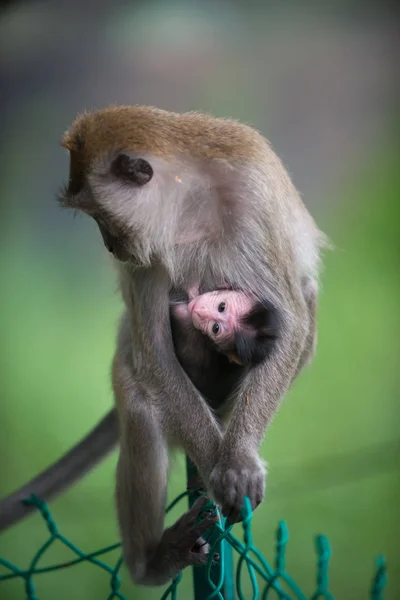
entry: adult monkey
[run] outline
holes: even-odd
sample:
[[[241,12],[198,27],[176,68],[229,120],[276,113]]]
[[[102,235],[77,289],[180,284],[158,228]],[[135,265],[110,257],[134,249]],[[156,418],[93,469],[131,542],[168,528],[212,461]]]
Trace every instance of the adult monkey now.
[[[261,502],[264,492],[265,470],[257,452],[265,431],[279,403],[300,368],[311,358],[315,343],[315,315],[319,251],[325,240],[300,200],[282,164],[263,137],[248,126],[195,113],[180,115],[145,107],[113,107],[79,117],[62,141],[71,154],[70,182],[61,199],[65,205],[85,212],[96,220],[107,246],[118,260],[122,292],[127,309],[122,321],[113,368],[113,382],[119,416],[121,449],[117,472],[117,503],[125,560],[134,580],[143,584],[162,584],[187,565],[204,561],[204,556],[192,551],[195,538],[202,530],[192,527],[198,506],[163,534],[163,519],[168,461],[168,444],[181,445],[197,467],[208,490],[232,521],[238,520],[244,496],[249,496],[253,509]],[[253,368],[238,384],[224,434],[213,412],[185,374],[174,353],[169,320],[168,294],[172,285],[187,290],[200,281],[210,291],[222,281],[271,304],[279,315],[280,332],[268,361]]]

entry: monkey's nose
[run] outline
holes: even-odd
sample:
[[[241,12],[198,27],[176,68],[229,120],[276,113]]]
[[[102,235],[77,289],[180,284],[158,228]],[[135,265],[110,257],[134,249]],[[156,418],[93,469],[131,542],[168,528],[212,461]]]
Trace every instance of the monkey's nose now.
[[[192,321],[194,326],[198,329],[203,330],[206,328],[207,322],[207,317],[205,313],[205,311],[203,311],[196,306],[196,308],[192,310]]]

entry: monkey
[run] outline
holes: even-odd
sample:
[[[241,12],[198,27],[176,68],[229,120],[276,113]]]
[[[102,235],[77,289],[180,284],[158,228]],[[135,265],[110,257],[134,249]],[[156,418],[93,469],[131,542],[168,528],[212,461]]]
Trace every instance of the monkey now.
[[[210,406],[215,409],[222,409],[224,403],[240,380],[251,367],[259,363],[267,357],[276,338],[278,329],[274,311],[266,302],[262,303],[239,291],[229,289],[228,287],[200,294],[198,286],[186,293],[178,290],[170,294],[170,309],[172,337],[177,358],[190,379],[205,398]]]
[[[260,445],[280,403],[303,366],[311,361],[315,349],[318,284],[322,249],[329,244],[304,206],[287,172],[266,138],[253,128],[231,119],[217,118],[201,113],[173,113],[150,107],[114,106],[79,115],[61,141],[70,154],[70,179],[60,195],[61,205],[87,214],[96,221],[107,249],[113,254],[126,309],[121,319],[112,369],[112,380],[117,412],[120,441],[116,487],[116,504],[125,561],[134,582],[144,585],[162,585],[188,565],[204,564],[208,554],[193,551],[196,541],[216,517],[207,515],[201,524],[195,523],[203,505],[197,504],[172,526],[164,531],[163,520],[170,448],[181,447],[196,466],[208,493],[232,523],[239,521],[244,498],[248,495],[253,511],[262,501],[265,489],[265,465],[258,454]],[[226,399],[230,407],[228,413],[212,408],[185,372],[174,351],[168,295],[172,287],[188,290],[200,280],[209,291],[223,281],[262,302],[266,298],[278,317],[279,330],[267,358],[249,369],[239,380]]]

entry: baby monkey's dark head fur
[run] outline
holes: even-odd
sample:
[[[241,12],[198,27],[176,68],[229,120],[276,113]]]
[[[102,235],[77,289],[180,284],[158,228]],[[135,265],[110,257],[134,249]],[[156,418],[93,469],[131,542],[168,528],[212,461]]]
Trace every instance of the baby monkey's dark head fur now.
[[[255,366],[259,364],[269,357],[279,336],[279,322],[278,313],[274,307],[268,303],[257,301],[249,312],[240,319],[239,323],[240,327],[235,332],[234,339],[220,344],[219,349],[224,353],[231,357],[234,362],[238,362],[239,364]]]

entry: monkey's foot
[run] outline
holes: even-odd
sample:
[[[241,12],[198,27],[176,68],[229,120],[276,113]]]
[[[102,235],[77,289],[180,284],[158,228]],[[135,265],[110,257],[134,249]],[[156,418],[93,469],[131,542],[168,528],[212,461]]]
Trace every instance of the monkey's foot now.
[[[241,520],[241,510],[243,506],[245,496],[249,497],[252,509],[253,511],[262,501],[264,496],[265,486],[265,464],[255,453],[254,455],[234,456],[229,460],[221,460],[217,463],[210,476],[210,488],[214,499],[221,507],[222,514],[228,519],[228,524],[232,524]]]
[[[209,546],[201,536],[218,521],[218,516],[214,510],[201,511],[209,500],[203,496],[196,500],[191,509],[179,518],[174,525],[165,530],[157,550],[153,557],[152,562],[159,572],[168,571],[170,579],[175,576],[184,568],[188,566],[207,564],[209,556]],[[215,555],[213,559],[217,560],[219,555]]]
[[[210,546],[206,540],[202,537],[200,537],[196,542],[192,550],[192,552],[196,552],[200,554],[204,554],[208,557],[206,563],[208,561]],[[220,556],[218,553],[214,553],[213,557],[213,561],[215,561],[219,560]]]

